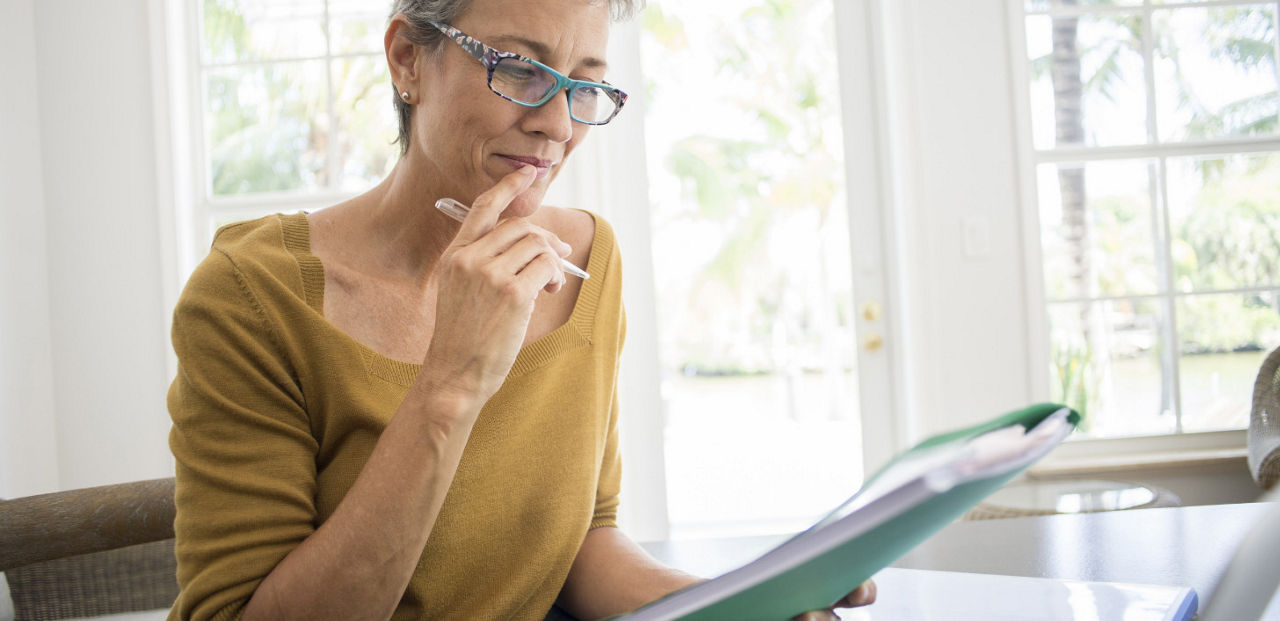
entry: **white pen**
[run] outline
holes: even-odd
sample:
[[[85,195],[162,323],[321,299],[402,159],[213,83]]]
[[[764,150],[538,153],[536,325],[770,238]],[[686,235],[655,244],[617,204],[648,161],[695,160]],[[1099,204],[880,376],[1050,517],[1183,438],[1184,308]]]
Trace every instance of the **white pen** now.
[[[454,199],[450,198],[440,198],[435,204],[437,209],[457,221],[462,222],[470,211],[469,207]],[[565,272],[579,277],[585,280],[591,277],[587,272],[562,257],[560,260],[562,268]]]

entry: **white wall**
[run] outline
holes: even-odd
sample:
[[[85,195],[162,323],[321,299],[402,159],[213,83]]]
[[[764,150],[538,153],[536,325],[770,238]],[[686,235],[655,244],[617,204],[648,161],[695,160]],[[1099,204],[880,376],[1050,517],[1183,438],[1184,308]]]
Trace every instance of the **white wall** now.
[[[1023,200],[1034,200],[1034,187],[1026,187],[1019,113],[1014,103],[1026,95],[1013,87],[1016,64],[1024,62],[1010,27],[1008,0],[865,0],[880,8],[882,53],[891,169],[894,218],[900,223],[903,298],[906,302],[904,363],[899,370],[909,395],[903,413],[916,421],[902,447],[927,435],[969,424],[1047,397],[1046,346],[1038,343],[1046,326],[1039,303],[1027,301],[1042,297],[1037,245],[1025,245],[1026,232],[1039,230],[1034,211],[1023,208]],[[1187,504],[1246,502],[1257,497],[1258,489],[1241,463],[1185,467],[1172,462],[1145,468],[1119,468],[1092,476],[1151,484],[1171,489]],[[1144,451],[1148,448],[1112,443],[1112,450]],[[1237,435],[1230,447],[1243,447],[1243,434]]]
[[[14,497],[55,488],[58,481],[54,416],[45,218],[38,101],[34,94],[37,89],[35,22],[32,0],[13,0],[0,3],[0,74],[6,95],[0,97],[0,497]]]
[[[172,469],[165,439],[169,308],[164,296],[164,267],[172,237],[159,199],[168,174],[157,163],[154,87],[164,76],[154,76],[148,0],[0,1],[0,81],[5,92],[0,97],[0,497],[170,475]],[[1027,261],[1022,245],[1015,124],[1008,83],[1011,63],[1004,0],[836,0],[867,2],[878,8],[885,48],[879,51],[888,111],[895,219],[901,223],[902,289],[908,312],[901,320],[910,337],[901,370],[911,394],[908,413],[920,418],[919,433],[956,426],[1032,401],[1035,369],[1028,364]],[[973,233],[966,248],[965,226]]]
[[[903,258],[910,269],[904,283],[908,314],[904,319],[910,335],[905,368],[918,434],[925,435],[980,420],[1040,398],[1033,394],[1033,374],[1043,370],[1028,364],[1027,259],[1023,249],[1016,125],[1010,88],[1011,50],[1004,0],[882,0],[885,53],[897,193],[898,218],[903,224]]]
[[[56,2],[17,0],[5,4],[0,38],[15,48],[4,64],[5,111],[12,107],[18,115],[0,120],[0,161],[4,210],[0,273],[5,293],[0,309],[0,329],[5,336],[0,397],[0,450],[0,495],[10,496],[171,475],[172,469],[166,443],[168,421],[164,406],[168,320],[162,296],[162,257],[159,228],[148,9],[146,0],[71,0]]]

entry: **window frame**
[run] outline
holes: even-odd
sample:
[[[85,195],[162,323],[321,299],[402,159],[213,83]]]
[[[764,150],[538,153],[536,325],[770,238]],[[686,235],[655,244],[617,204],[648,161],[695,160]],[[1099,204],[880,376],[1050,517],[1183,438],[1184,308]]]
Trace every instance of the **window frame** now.
[[[910,202],[910,188],[897,176],[910,173],[910,145],[899,145],[910,124],[911,109],[892,107],[892,94],[909,88],[910,72],[900,49],[910,40],[902,8],[890,0],[867,0],[860,2],[835,1],[837,23],[844,29],[867,34],[865,41],[837,40],[842,57],[841,81],[864,70],[863,80],[874,86],[858,106],[842,94],[846,126],[852,117],[863,121],[872,140],[860,142],[859,160],[846,137],[846,168],[864,174],[863,194],[848,201],[877,205],[886,221],[869,235],[883,229],[885,259],[889,281],[878,283],[890,308],[896,308],[886,344],[896,352],[885,366],[891,402],[876,408],[863,407],[864,461],[869,471],[878,464],[875,451],[886,456],[906,446],[922,418],[913,364],[919,365],[909,329],[911,265],[899,236],[906,215],[894,205]],[[640,540],[665,539],[666,525],[662,405],[658,389],[657,338],[652,306],[654,281],[651,267],[645,180],[623,172],[643,165],[643,89],[637,88],[623,115],[582,147],[553,189],[553,201],[592,207],[614,223],[624,255],[629,332],[620,383],[623,406],[624,454],[649,456],[642,462],[631,458],[624,473],[623,525]],[[165,68],[167,94],[157,96],[157,112],[169,115],[158,138],[162,200],[161,230],[176,234],[167,250],[178,268],[166,270],[166,309],[173,309],[183,282],[206,253],[215,217],[322,208],[350,197],[354,192],[256,195],[210,202],[205,180],[204,141],[195,0],[148,0],[159,28],[167,36],[153,44],[166,55],[152,66]],[[1048,358],[1048,329],[1040,248],[1036,177],[1037,156],[1033,147],[1028,91],[1030,75],[1026,54],[1025,9],[1021,0],[1005,1],[1012,102],[1018,184],[1026,292],[1024,311],[1028,327],[1027,364],[1040,369]],[[1100,462],[1119,456],[1147,455],[1167,461],[1180,461],[1173,451],[1240,451],[1247,445],[1244,430],[1073,440],[1058,449],[1045,464]],[[614,25],[610,43],[612,67],[622,85],[641,76],[638,19]],[[1164,147],[1172,154],[1222,152],[1223,143],[1251,142],[1234,140]],[[1044,398],[1050,394],[1048,373],[1029,373],[1028,395]],[[1253,140],[1256,151],[1280,149],[1280,139]],[[1102,150],[1119,155],[1130,147],[1111,147]],[[1062,150],[1061,157],[1079,157],[1070,150]],[[177,370],[170,351],[170,377]],[[868,165],[857,169],[855,160]]]
[[[900,30],[904,11],[889,0],[833,1],[843,116],[847,204],[852,221],[875,223],[869,227],[850,227],[852,236],[862,235],[855,267],[855,304],[870,298],[896,311],[874,327],[886,335],[884,347],[868,364],[859,361],[860,384],[884,385],[883,395],[868,402],[867,391],[859,391],[863,430],[862,453],[865,472],[871,472],[918,437],[916,381],[910,371],[917,339],[907,330],[914,306],[909,293],[912,261],[901,232],[910,219],[894,206],[910,202],[904,180],[894,171],[910,158],[893,143],[907,134],[907,119],[894,112],[898,100],[887,93],[907,87],[893,70],[905,68],[895,51],[908,37]],[[628,173],[645,167],[644,140],[645,92],[637,86],[624,114],[600,134],[584,143],[548,195],[548,202],[591,207],[614,223],[627,273],[623,296],[627,306],[628,335],[620,377],[624,455],[646,455],[644,460],[631,459],[624,471],[621,523],[637,540],[663,540],[670,534],[666,508],[664,441],[665,412],[661,396],[651,239],[649,231],[647,179]],[[207,253],[214,217],[257,216],[270,211],[319,209],[350,197],[355,193],[267,194],[210,200],[205,177],[202,83],[199,58],[197,0],[147,0],[163,17],[169,79],[166,107],[171,133],[163,151],[172,165],[172,209],[167,209],[165,229],[174,233],[172,252],[177,267],[168,277],[165,308],[174,308],[183,283]],[[610,38],[611,69],[620,84],[644,84],[640,48],[640,20],[615,23]],[[176,358],[169,352],[170,375],[176,372]]]
[[[338,135],[332,84],[332,62],[344,59],[378,57],[377,52],[333,53],[330,40],[327,36],[325,54],[317,56],[278,58],[205,65],[201,51],[200,0],[161,0],[168,3],[171,13],[171,24],[182,23],[180,61],[183,65],[182,89],[185,94],[180,103],[184,109],[185,140],[189,141],[188,161],[181,163],[191,175],[186,185],[190,190],[184,216],[179,218],[186,242],[180,249],[181,281],[185,280],[203,255],[202,250],[212,238],[216,221],[252,218],[279,212],[312,211],[347,200],[361,192],[340,190],[331,185],[322,189],[248,193],[241,195],[218,196],[213,193],[209,176],[207,120],[204,112],[206,72],[224,68],[263,66],[323,60],[326,70],[326,100],[330,136]],[[339,178],[340,165],[336,157],[338,140],[328,140],[327,158],[330,185]],[[324,29],[330,27],[329,0],[324,0]]]
[[[623,473],[623,493],[629,500],[622,505],[620,521],[637,540],[663,540],[670,533],[666,512],[665,463],[663,456],[663,406],[661,401],[652,267],[647,206],[647,179],[620,172],[644,168],[644,95],[632,97],[624,114],[583,143],[547,195],[548,203],[589,206],[612,222],[625,255],[628,344],[624,349],[619,391],[624,410],[623,454],[651,456],[644,460],[630,460]],[[163,81],[156,92],[158,140],[159,192],[161,200],[160,230],[168,262],[165,269],[164,308],[174,309],[184,283],[207,253],[216,219],[259,216],[275,212],[320,209],[353,197],[359,192],[342,191],[267,193],[217,198],[211,195],[206,170],[203,89],[197,0],[149,0],[155,36],[153,67]],[[614,24],[610,41],[611,71],[621,83],[643,84],[640,62],[640,25],[638,19]],[[177,358],[171,350],[166,353],[169,377],[177,373]]]
[[[1055,7],[1034,11],[1027,10],[1025,0],[1006,1],[1009,32],[1011,92],[1015,114],[1016,155],[1019,169],[1026,284],[1026,313],[1029,327],[1028,368],[1041,368],[1050,357],[1050,334],[1047,311],[1050,305],[1128,299],[1155,299],[1166,309],[1175,309],[1177,301],[1201,295],[1279,291],[1280,285],[1186,292],[1176,290],[1171,281],[1166,162],[1169,158],[1192,156],[1223,156],[1280,151],[1280,136],[1162,142],[1158,133],[1151,29],[1144,29],[1143,52],[1147,143],[1136,145],[1090,147],[1077,145],[1036,149],[1029,96],[1032,76],[1027,50],[1026,18],[1033,15],[1057,16],[1141,13],[1148,25],[1155,12],[1192,8],[1240,6],[1261,4],[1251,0],[1212,0],[1160,5],[1144,0],[1140,5]],[[1162,227],[1158,259],[1161,290],[1153,294],[1086,297],[1049,301],[1044,280],[1037,168],[1042,164],[1083,163],[1147,159],[1160,168],[1158,178],[1152,180],[1153,215]],[[1065,443],[1037,469],[1050,471],[1111,464],[1121,470],[1147,461],[1162,463],[1203,460],[1207,454],[1243,460],[1247,441],[1247,428],[1212,431],[1184,431],[1180,377],[1176,348],[1171,348],[1171,360],[1162,360],[1162,366],[1172,362],[1171,386],[1161,386],[1171,392],[1177,419],[1175,432],[1123,437],[1073,439]],[[1030,373],[1031,393],[1046,398],[1051,394],[1049,373]],[[1177,316],[1173,311],[1162,329],[1162,338],[1177,344]],[[1276,49],[1280,57],[1280,37]]]

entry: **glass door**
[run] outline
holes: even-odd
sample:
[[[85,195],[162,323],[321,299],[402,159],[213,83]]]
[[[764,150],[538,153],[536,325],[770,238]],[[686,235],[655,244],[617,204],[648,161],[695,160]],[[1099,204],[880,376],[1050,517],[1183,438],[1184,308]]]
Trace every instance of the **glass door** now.
[[[800,530],[851,494],[861,484],[863,459],[859,397],[855,298],[832,0],[727,0],[696,3],[652,0],[644,14],[641,47],[648,99],[645,128],[664,427],[668,513],[672,538],[780,533]]]

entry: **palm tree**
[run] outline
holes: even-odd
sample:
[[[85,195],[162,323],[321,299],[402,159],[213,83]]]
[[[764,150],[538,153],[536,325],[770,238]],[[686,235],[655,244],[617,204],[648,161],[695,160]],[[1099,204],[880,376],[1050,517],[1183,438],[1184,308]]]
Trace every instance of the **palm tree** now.
[[[1051,78],[1054,95],[1055,135],[1057,145],[1075,145],[1084,143],[1084,120],[1083,111],[1084,89],[1081,78],[1081,54],[1078,48],[1079,17],[1074,16],[1054,18],[1052,29]],[[1072,297],[1088,297],[1091,282],[1088,246],[1089,235],[1086,209],[1087,199],[1084,170],[1077,167],[1060,167],[1058,173],[1062,204],[1062,231],[1071,253],[1069,278],[1072,284]],[[1078,0],[1061,0],[1062,5],[1075,6]]]
[[[830,374],[844,373],[849,349],[830,337],[849,325],[848,302],[840,306],[842,289],[850,286],[821,259],[830,240],[817,233],[805,251],[818,260],[797,259],[813,269],[800,274],[769,255],[780,227],[802,221],[820,231],[839,212],[840,176],[839,132],[832,131],[831,120],[838,117],[829,52],[812,32],[830,22],[831,0],[759,0],[745,4],[736,16],[726,17],[725,26],[698,43],[716,51],[717,104],[700,100],[707,112],[741,119],[741,127],[730,135],[716,135],[713,131],[695,131],[673,144],[665,160],[667,170],[681,180],[685,200],[656,206],[672,219],[715,224],[722,238],[714,256],[690,285],[684,317],[695,318],[699,313],[724,312],[698,300],[716,299],[736,310],[737,329],[727,342],[712,342],[705,328],[698,328],[683,348],[686,352],[705,351],[705,358],[675,363],[698,371],[770,373],[792,382],[802,371],[818,365]],[[665,11],[651,3],[645,18],[650,39],[675,63],[689,52],[678,10]],[[750,357],[729,348],[752,342]],[[724,317],[692,325],[724,325]]]
[[[1085,143],[1084,101],[1090,93],[1112,98],[1112,87],[1123,78],[1118,60],[1123,54],[1140,52],[1145,28],[1152,28],[1140,16],[1123,14],[1096,18],[1112,21],[1128,35],[1104,41],[1105,49],[1081,49],[1079,42],[1080,17],[1072,14],[1052,18],[1052,50],[1048,57],[1032,60],[1038,74],[1048,70],[1053,90],[1056,145],[1080,145]],[[1176,42],[1162,36],[1156,40],[1156,53],[1173,62],[1179,106],[1190,111],[1189,133],[1192,138],[1220,133],[1229,126],[1239,133],[1251,134],[1275,132],[1278,116],[1262,97],[1248,97],[1215,111],[1201,104],[1194,96],[1188,77],[1183,73]],[[1094,280],[1086,182],[1083,167],[1060,166],[1058,172],[1062,212],[1060,224],[1061,235],[1068,248],[1068,296],[1081,299],[1089,299]],[[1269,63],[1280,85],[1280,70],[1275,63],[1273,19],[1241,19],[1241,15],[1258,9],[1227,8],[1210,11],[1211,21],[1205,29],[1220,36],[1215,49],[1239,67],[1255,67]],[[1081,304],[1082,345],[1064,346],[1053,356],[1063,398],[1080,398],[1074,405],[1084,413],[1098,391],[1086,386],[1086,379],[1106,376],[1107,355],[1095,359],[1091,352],[1104,353],[1094,329],[1098,320],[1094,304]],[[1092,53],[1103,59],[1091,75],[1082,75],[1082,58]],[[1070,9],[1080,6],[1079,0],[1055,0],[1055,5]],[[1169,412],[1172,404],[1163,402],[1160,410]],[[1212,174],[1212,164],[1202,169],[1202,174]],[[1170,397],[1162,391],[1162,401]]]

